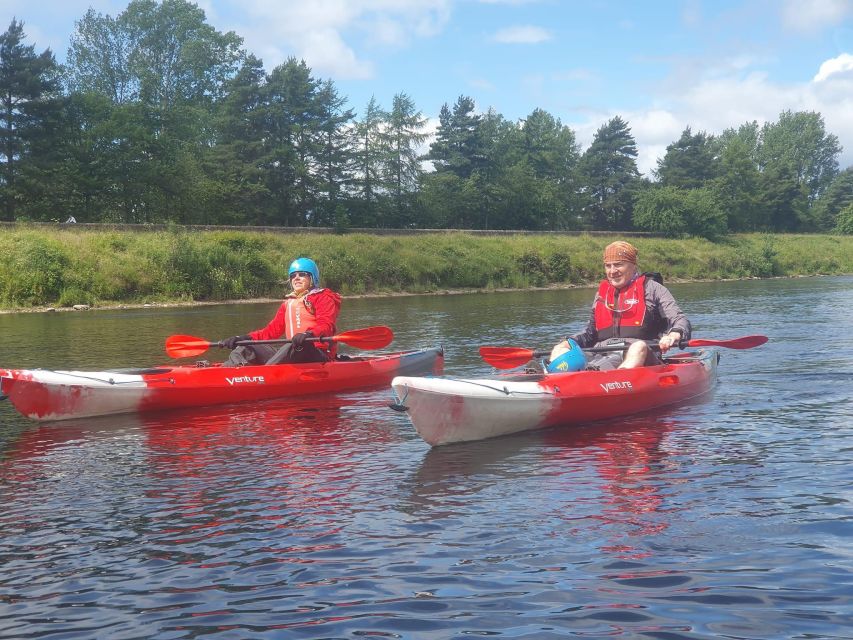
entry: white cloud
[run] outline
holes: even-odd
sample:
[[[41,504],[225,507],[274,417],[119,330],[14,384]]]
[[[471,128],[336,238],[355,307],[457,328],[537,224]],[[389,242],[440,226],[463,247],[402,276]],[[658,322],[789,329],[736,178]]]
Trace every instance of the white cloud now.
[[[443,28],[450,16],[451,0],[313,0],[309,2],[282,2],[278,0],[229,0],[229,7],[233,13],[232,19],[217,26],[242,34],[246,49],[258,53],[267,68],[272,68],[291,56],[304,59],[317,75],[333,77],[337,80],[371,78],[374,72],[374,64],[367,56],[356,52],[356,44],[367,43],[368,47],[405,47],[415,39],[433,36]],[[225,17],[217,15],[217,20],[227,21]],[[235,20],[242,21],[241,25],[234,24]]]
[[[818,72],[814,78],[814,82],[820,82],[826,80],[834,74],[841,74],[853,71],[853,55],[845,53],[835,58],[826,61],[822,63]]]
[[[840,23],[853,13],[853,3],[849,0],[786,0],[782,9],[782,21],[784,26],[792,31],[803,32],[816,32],[826,27],[834,26]]]
[[[304,54],[300,57],[304,58],[312,69],[334,69],[336,75],[349,78],[367,79],[373,76],[373,64],[368,61],[360,60],[355,53],[343,40],[338,32],[333,29],[315,29],[305,34],[301,40],[301,44]]]
[[[668,95],[656,108],[614,111],[596,113],[584,122],[571,125],[578,134],[578,138],[584,147],[589,145],[597,128],[617,114],[627,121],[637,142],[639,154],[637,160],[640,171],[648,175],[665,152],[666,146],[677,140],[684,128],[690,126],[694,132],[703,131],[716,136],[725,130],[752,121],[763,123],[777,120],[783,110],[820,112],[827,132],[836,135],[842,143],[848,141],[839,159],[841,168],[853,165],[853,72],[853,56],[844,57],[844,64],[829,65],[838,72],[817,73],[813,82],[789,84],[774,83],[763,73],[720,76],[701,80],[691,87],[684,87],[680,93]]]
[[[552,36],[550,32],[543,28],[529,25],[520,25],[499,30],[492,36],[492,40],[496,42],[508,44],[536,44],[550,40]]]

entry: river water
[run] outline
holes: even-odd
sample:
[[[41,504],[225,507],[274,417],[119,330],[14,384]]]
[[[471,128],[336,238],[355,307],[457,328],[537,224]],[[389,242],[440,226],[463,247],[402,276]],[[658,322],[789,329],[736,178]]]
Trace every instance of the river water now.
[[[26,421],[7,403],[0,404],[0,638],[426,638],[853,638],[853,472],[853,277],[803,279],[672,285],[672,289],[694,323],[696,337],[722,339],[757,333],[769,335],[770,343],[748,351],[721,351],[720,380],[712,395],[688,405],[582,428],[558,429],[431,449],[416,435],[406,416],[389,410],[390,389],[316,398],[40,425]],[[546,347],[584,323],[593,291],[583,290],[346,300],[341,329],[386,324],[395,329],[394,349],[444,344],[447,375],[489,375],[475,348],[482,344]],[[265,324],[275,304],[0,316],[0,365],[23,368],[103,368],[164,364],[163,341],[174,332],[217,339]]]

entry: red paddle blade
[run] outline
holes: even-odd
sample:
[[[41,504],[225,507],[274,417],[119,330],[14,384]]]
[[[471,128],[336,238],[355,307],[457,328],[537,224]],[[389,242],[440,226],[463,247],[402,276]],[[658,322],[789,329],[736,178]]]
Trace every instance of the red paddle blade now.
[[[753,335],[727,340],[693,339],[688,341],[687,346],[692,347],[713,346],[734,349],[747,349],[759,346],[768,342],[768,336],[758,335]]]
[[[330,338],[330,340],[343,343],[356,348],[363,349],[379,349],[388,346],[392,341],[394,336],[392,330],[386,326],[377,326],[354,330],[339,334]]]
[[[529,349],[517,347],[505,347],[483,346],[479,348],[479,352],[484,361],[498,369],[511,369],[525,364],[536,355],[534,351]]]
[[[212,345],[208,340],[188,335],[175,335],[167,337],[165,346],[166,354],[173,358],[181,358],[198,356],[206,352]]]

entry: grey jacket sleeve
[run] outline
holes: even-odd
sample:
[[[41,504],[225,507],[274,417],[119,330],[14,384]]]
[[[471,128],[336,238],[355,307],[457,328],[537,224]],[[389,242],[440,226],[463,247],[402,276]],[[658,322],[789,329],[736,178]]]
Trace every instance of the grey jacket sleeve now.
[[[692,328],[689,320],[680,308],[670,291],[665,286],[653,281],[647,283],[646,290],[647,304],[654,309],[665,325],[664,331],[680,330],[683,339],[690,339]]]
[[[585,348],[595,346],[598,336],[598,332],[595,327],[595,304],[598,300],[598,292],[592,300],[592,305],[589,311],[589,320],[581,333],[570,334],[566,337],[571,339],[578,343],[578,347]]]
[[[567,336],[567,337],[575,340],[581,348],[586,348],[596,345],[598,333],[595,327],[594,309],[595,301],[594,301],[589,320],[583,332]]]

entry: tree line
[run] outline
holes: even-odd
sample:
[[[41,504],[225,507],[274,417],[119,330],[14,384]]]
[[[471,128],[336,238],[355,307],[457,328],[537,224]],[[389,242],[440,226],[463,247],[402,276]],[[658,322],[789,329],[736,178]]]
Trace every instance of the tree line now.
[[[58,64],[52,51],[25,44],[24,24],[15,18],[0,39],[0,215],[5,220],[50,221],[72,216],[79,221],[102,222],[360,227],[556,230],[648,230],[675,236],[719,237],[729,232],[853,232],[853,167],[839,170],[840,145],[817,112],[782,112],[775,123],[746,122],[715,136],[685,128],[679,139],[669,145],[650,179],[641,176],[636,165],[637,147],[628,123],[617,115],[602,125],[583,151],[573,130],[545,110],[536,109],[519,121],[510,121],[493,109],[477,113],[473,97],[461,96],[442,107],[435,136],[428,135],[428,122],[407,93],[396,94],[387,109],[373,97],[358,116],[330,79],[317,79],[305,62],[292,57],[268,72],[234,32],[221,33],[208,24],[202,9],[185,0],[134,0],[115,18],[90,9],[75,25],[64,65]]]

